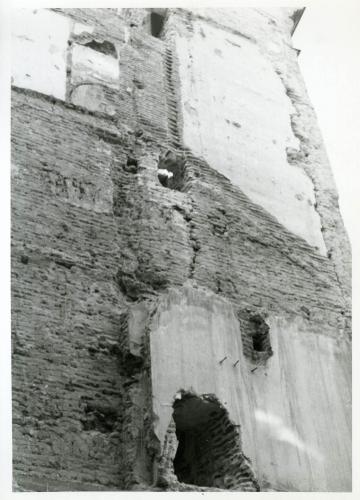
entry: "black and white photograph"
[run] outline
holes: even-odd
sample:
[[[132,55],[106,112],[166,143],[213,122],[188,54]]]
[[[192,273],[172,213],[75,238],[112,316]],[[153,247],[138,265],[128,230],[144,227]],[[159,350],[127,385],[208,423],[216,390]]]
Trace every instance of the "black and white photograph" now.
[[[8,131],[1,137],[9,151],[2,164],[9,179],[4,189],[9,239],[3,240],[9,251],[4,287],[9,296],[8,324],[4,325],[4,402],[2,421],[7,423],[2,461],[8,493],[81,492],[157,493],[170,492],[214,493],[297,492],[355,493],[357,441],[356,419],[352,415],[352,306],[352,255],[356,256],[359,207],[357,182],[360,115],[358,50],[360,5],[355,2],[290,2],[222,5],[182,4],[172,5],[80,5],[8,6],[1,26],[11,35],[3,53],[12,53],[4,88],[9,97]]]

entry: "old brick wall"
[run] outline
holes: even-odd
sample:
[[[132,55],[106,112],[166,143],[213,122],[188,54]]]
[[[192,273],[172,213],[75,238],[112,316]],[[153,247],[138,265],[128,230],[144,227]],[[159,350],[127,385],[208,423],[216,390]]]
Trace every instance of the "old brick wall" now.
[[[162,218],[162,210],[148,197],[143,162],[151,164],[155,173],[159,147],[149,133],[153,128],[160,139],[166,132],[167,123],[164,108],[161,43],[156,38],[138,36],[128,45],[124,40],[124,25],[116,13],[105,9],[97,12],[77,10],[59,14],[49,11],[26,12],[16,26],[19,30],[26,22],[35,42],[16,36],[17,43],[22,44],[16,67],[21,72],[23,58],[27,58],[35,43],[41,44],[49,61],[33,61],[32,74],[15,76],[12,100],[12,240],[14,479],[16,489],[54,490],[83,489],[119,489],[131,485],[137,472],[131,450],[143,447],[142,427],[149,411],[143,401],[137,409],[128,387],[134,375],[121,365],[123,357],[119,350],[122,343],[121,314],[127,310],[126,281],[126,275],[139,266],[150,288],[156,271],[156,256],[151,257],[155,241],[164,241],[169,237],[165,224],[158,225],[157,233],[148,226],[147,220]],[[119,82],[109,81],[106,66],[104,81],[91,82],[91,71],[85,66],[93,61],[101,71],[97,57],[102,53],[88,47],[83,61],[74,58],[74,48],[92,39],[109,41],[121,54]],[[52,76],[48,68],[62,49],[65,61],[66,92],[56,93],[51,85]],[[37,25],[46,19],[50,30],[53,25],[65,26],[69,36],[57,50],[53,40],[40,39]],[[170,256],[167,268],[173,268],[173,275],[180,279],[181,260]],[[36,78],[45,63],[47,88],[38,88]],[[135,77],[141,75],[139,67],[146,69],[145,77],[150,80],[140,89]],[[132,249],[137,239],[144,243],[135,256]],[[139,474],[148,483],[149,470],[145,467]],[[135,172],[127,170],[133,159],[138,166]],[[153,183],[160,193],[162,189],[154,175]],[[56,72],[54,81],[62,80]]]
[[[349,325],[349,254],[330,171],[311,107],[308,103],[289,38],[292,24],[287,10],[270,13],[248,10],[236,15],[222,10],[190,13],[180,9],[167,11],[162,39],[150,35],[149,12],[144,9],[55,9],[20,12],[14,26],[14,54],[12,111],[12,278],[14,483],[17,490],[149,489],[154,480],[153,464],[161,457],[163,441],[155,426],[167,429],[173,396],[186,382],[180,377],[165,402],[170,405],[166,418],[153,409],[152,396],[159,399],[150,360],[167,352],[166,343],[152,344],[157,325],[149,318],[157,318],[165,304],[171,310],[168,288],[201,287],[210,296],[218,294],[241,323],[242,345],[246,346],[253,327],[249,318],[257,314],[275,324],[282,340],[292,328],[296,339],[305,332],[341,343],[339,357],[331,355],[335,368],[347,345]],[[314,217],[315,237],[297,231],[298,209],[277,219],[282,204],[263,206],[246,186],[246,171],[234,167],[254,160],[250,144],[268,134],[269,123],[259,115],[257,129],[249,118],[247,139],[234,116],[222,116],[224,122],[212,145],[204,134],[210,124],[208,95],[200,82],[213,76],[203,56],[192,49],[202,29],[208,40],[239,39],[264,62],[280,96],[271,109],[282,111],[282,126],[276,131],[278,144],[264,157],[270,169],[281,158],[281,177],[274,170],[275,193],[267,187],[270,201],[278,189],[287,192],[287,180],[299,166],[306,174]],[[158,180],[159,157],[169,148],[183,158],[182,180],[170,189]],[[261,463],[253,445],[250,459],[258,464],[257,474],[282,489],[265,456]],[[230,90],[222,80],[213,94],[246,92],[243,84]],[[277,411],[284,401],[275,398],[274,409],[266,395],[268,388],[263,393],[265,410]],[[241,411],[242,423],[255,420],[254,407]],[[333,488],[326,479],[308,485],[308,489]],[[232,130],[228,147],[220,133],[224,126]],[[322,233],[325,251],[319,251],[312,243]],[[284,136],[292,133],[293,151],[287,151]],[[281,364],[293,342],[275,359]],[[325,476],[330,477],[335,463],[332,456]],[[344,466],[344,486],[348,485],[349,470]],[[235,153],[224,161],[224,147]],[[348,434],[342,452],[349,455]],[[252,368],[243,363],[244,379]],[[279,460],[287,461],[286,452],[279,452]],[[265,87],[258,100],[266,103]],[[276,437],[268,450],[278,449]],[[291,485],[292,489],[303,488],[303,482]],[[302,428],[306,435],[312,420]],[[191,141],[201,137],[201,147]],[[309,471],[308,461],[299,469]],[[177,172],[177,155],[172,167]]]

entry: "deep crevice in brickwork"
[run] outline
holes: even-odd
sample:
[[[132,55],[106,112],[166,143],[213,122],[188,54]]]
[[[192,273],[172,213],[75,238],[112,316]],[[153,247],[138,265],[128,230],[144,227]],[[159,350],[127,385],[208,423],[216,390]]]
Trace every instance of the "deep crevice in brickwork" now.
[[[173,406],[174,410],[173,417],[176,427],[176,434],[178,445],[175,457],[173,461],[175,475],[180,482],[202,487],[247,491],[257,491],[259,488],[249,461],[242,452],[238,427],[231,422],[227,411],[213,395],[204,395],[200,397],[191,393],[183,392],[177,396]]]
[[[179,102],[178,90],[180,85],[178,73],[177,72],[178,64],[175,47],[174,39],[176,35],[175,29],[170,20],[165,23],[163,30],[164,48],[163,57],[163,61],[165,77],[164,79],[166,95],[168,124],[168,142],[171,147],[179,148],[182,144],[181,137],[181,116],[179,112]]]

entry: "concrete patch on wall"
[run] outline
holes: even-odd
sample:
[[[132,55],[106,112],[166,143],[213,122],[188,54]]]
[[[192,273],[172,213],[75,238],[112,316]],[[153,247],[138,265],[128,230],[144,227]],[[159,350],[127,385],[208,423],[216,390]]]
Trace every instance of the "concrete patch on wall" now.
[[[179,390],[194,391],[199,394],[214,393],[228,411],[233,422],[239,424],[241,420],[245,420],[243,412],[247,412],[247,405],[239,403],[235,396],[236,387],[240,385],[245,390],[243,381],[246,377],[246,363],[242,351],[239,324],[230,304],[225,300],[207,291],[201,291],[186,285],[182,290],[170,290],[168,294],[162,298],[151,327],[150,344],[152,363],[152,376],[154,413],[159,417],[155,430],[162,443],[171,419],[173,398]],[[246,401],[243,394],[239,401]]]
[[[332,337],[313,334],[308,322],[301,318],[268,318],[273,354],[264,364],[255,366],[244,358],[239,324],[229,302],[209,292],[186,286],[180,290],[171,290],[161,300],[151,326],[150,343],[152,366],[153,409],[156,416],[155,431],[162,445],[171,421],[175,397],[179,390],[215,395],[227,410],[233,424],[239,426],[243,452],[250,459],[263,490],[269,488],[282,491],[348,491],[351,487],[350,465],[351,461],[351,397],[349,389],[351,379],[350,366],[350,351],[347,345]]]
[[[260,367],[251,374],[251,395],[256,425],[255,440],[256,462],[265,479],[281,488],[290,491],[351,491],[351,350],[346,342],[324,335],[317,335],[312,332],[309,323],[299,317],[289,320],[282,318],[268,318],[274,355],[270,358],[266,367]]]
[[[270,61],[262,55],[256,44],[249,40],[217,28],[204,21],[194,20],[192,37],[179,36],[175,38],[181,85],[181,108],[183,119],[183,139],[185,146],[190,148],[195,155],[202,156],[212,166],[227,177],[253,200],[277,218],[281,224],[319,250],[324,255],[326,251],[321,231],[320,218],[314,207],[315,203],[314,186],[303,170],[288,163],[286,154],[287,148],[299,149],[299,142],[291,128],[290,115],[294,110],[281,82]]]
[[[59,14],[43,9],[38,10],[20,9],[13,12],[12,27],[12,83],[16,86],[33,90],[64,100],[66,92],[66,60],[67,42],[69,38],[71,21],[67,18]]]
[[[119,66],[118,59],[110,55],[108,55],[88,47],[75,44],[72,50],[72,84],[77,85],[83,83],[101,83],[113,88],[118,89],[119,87]]]
[[[111,89],[106,89],[102,84],[81,84],[73,89],[71,93],[71,102],[77,106],[85,107],[90,111],[104,113],[110,116],[116,115],[117,109],[115,104],[111,103],[109,97],[110,92],[116,93]],[[115,101],[116,95],[111,95],[112,99]]]

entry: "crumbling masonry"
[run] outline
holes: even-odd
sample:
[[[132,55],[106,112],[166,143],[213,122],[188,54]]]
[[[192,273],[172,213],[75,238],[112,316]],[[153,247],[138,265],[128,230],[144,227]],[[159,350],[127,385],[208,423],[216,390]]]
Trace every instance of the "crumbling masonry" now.
[[[17,11],[13,25],[12,130],[12,260],[13,450],[14,489],[20,491],[99,490],[241,491],[351,491],[351,446],[350,249],[339,211],[336,190],[318,127],[300,74],[291,36],[302,11],[280,9],[53,9]]]

